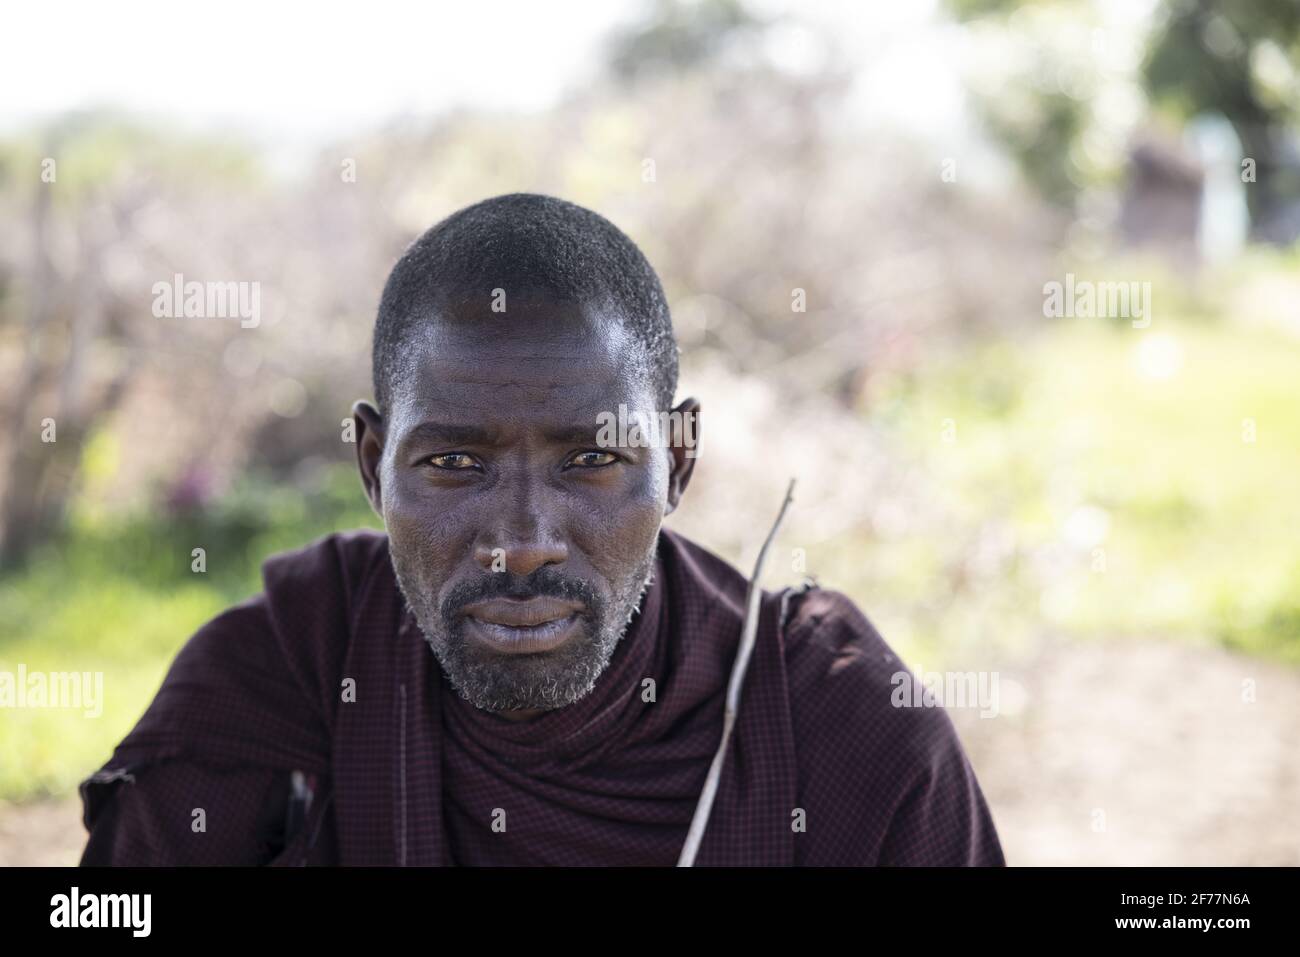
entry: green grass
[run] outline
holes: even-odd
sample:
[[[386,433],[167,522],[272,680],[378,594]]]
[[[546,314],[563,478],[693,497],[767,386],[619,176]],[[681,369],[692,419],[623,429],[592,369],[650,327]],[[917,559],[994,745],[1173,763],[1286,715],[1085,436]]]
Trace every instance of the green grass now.
[[[1145,331],[1088,320],[1064,323],[1021,343],[1002,343],[941,362],[914,380],[892,384],[881,399],[881,414],[947,497],[957,533],[993,521],[1003,522],[1016,546],[1013,558],[979,587],[1007,594],[1005,627],[1042,626],[1080,635],[1152,634],[1218,642],[1253,653],[1300,663],[1300,499],[1295,493],[1300,460],[1300,342],[1277,331],[1171,318]],[[943,616],[961,621],[965,601],[999,603],[997,596],[958,594]],[[928,571],[933,572],[947,559],[940,542]],[[943,442],[940,429],[951,419],[956,441]],[[1254,421],[1255,441],[1242,441],[1246,419]]]
[[[79,515],[66,536],[38,551],[23,570],[0,583],[0,671],[16,672],[21,663],[30,672],[103,672],[102,713],[95,717],[74,709],[24,708],[7,710],[0,722],[0,798],[14,800],[66,792],[102,763],[143,713],[180,646],[203,624],[225,608],[260,589],[260,561],[276,551],[298,547],[335,529],[379,524],[366,507],[353,470],[342,469],[326,474],[317,487],[308,490],[276,489],[247,482],[202,519],[144,514],[92,519]],[[197,543],[207,550],[207,572],[192,572],[190,551]]]

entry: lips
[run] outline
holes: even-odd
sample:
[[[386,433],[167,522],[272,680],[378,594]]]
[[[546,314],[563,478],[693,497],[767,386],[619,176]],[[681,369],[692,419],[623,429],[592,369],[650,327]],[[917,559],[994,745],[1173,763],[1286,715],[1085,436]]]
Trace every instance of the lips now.
[[[553,650],[572,638],[579,630],[579,614],[584,608],[583,604],[548,596],[537,596],[527,599],[495,598],[467,605],[463,610],[469,635],[492,649],[505,654],[534,654]]]

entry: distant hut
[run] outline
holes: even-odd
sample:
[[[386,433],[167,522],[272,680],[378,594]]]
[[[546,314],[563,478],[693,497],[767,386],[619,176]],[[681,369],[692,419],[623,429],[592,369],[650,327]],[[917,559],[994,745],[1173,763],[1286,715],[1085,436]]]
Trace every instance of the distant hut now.
[[[1146,133],[1131,147],[1128,168],[1128,179],[1123,196],[1120,215],[1120,233],[1126,245],[1156,252],[1190,266],[1196,262],[1204,176],[1201,166],[1179,141]]]

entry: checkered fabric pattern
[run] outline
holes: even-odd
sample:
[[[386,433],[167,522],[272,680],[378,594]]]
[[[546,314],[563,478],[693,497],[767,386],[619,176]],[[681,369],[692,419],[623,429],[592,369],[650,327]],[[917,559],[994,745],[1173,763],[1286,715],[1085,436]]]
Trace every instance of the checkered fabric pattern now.
[[[679,534],[661,531],[653,583],[594,693],[576,704],[516,723],[472,707],[451,688],[400,595],[383,534],[365,531],[336,534],[265,562],[265,591],[210,621],[183,646],[151,706],[108,763],[81,785],[88,839],[83,865],[261,864],[456,865],[674,865],[721,733],[725,690],[739,640],[748,580],[737,569]],[[864,615],[839,592],[815,588],[795,593],[763,593],[758,638],[746,677],[739,716],[696,865],[1001,865],[1005,862],[987,805],[950,719],[942,708],[893,707],[891,677],[904,667]],[[285,832],[291,772],[300,771],[315,785],[302,827]]]

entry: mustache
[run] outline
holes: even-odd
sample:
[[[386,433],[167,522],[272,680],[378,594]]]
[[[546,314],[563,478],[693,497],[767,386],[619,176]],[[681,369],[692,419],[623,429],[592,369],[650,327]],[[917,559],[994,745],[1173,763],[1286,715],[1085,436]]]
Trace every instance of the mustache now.
[[[505,572],[490,572],[482,576],[460,583],[452,588],[441,602],[440,611],[444,621],[451,622],[460,616],[462,609],[471,603],[497,598],[526,599],[545,596],[583,604],[582,617],[599,617],[604,610],[604,600],[591,583],[585,580],[564,575],[550,566],[541,566],[525,577]]]

